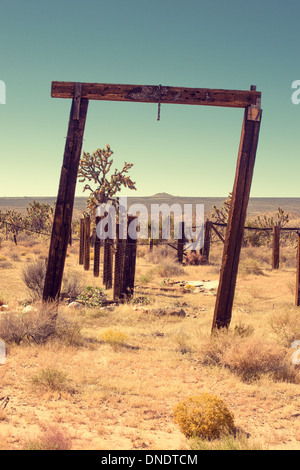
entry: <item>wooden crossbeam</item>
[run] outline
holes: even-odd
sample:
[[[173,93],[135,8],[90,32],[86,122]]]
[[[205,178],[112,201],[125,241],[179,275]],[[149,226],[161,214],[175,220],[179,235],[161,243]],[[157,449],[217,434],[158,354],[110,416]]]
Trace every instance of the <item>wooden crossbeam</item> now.
[[[253,106],[260,108],[261,92],[254,90],[247,91],[199,88],[172,87],[166,86],[130,85],[116,84],[88,83],[82,83],[81,98],[85,98],[91,100],[101,100],[131,102],[157,103],[174,104],[184,104],[197,105],[242,108]],[[54,98],[76,98],[76,82],[70,82],[52,81],[51,96]]]

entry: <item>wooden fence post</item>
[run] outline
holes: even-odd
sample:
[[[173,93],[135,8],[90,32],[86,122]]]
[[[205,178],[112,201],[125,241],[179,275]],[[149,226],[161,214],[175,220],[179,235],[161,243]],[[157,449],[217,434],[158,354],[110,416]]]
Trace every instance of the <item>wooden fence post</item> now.
[[[84,263],[84,220],[82,217],[80,220],[80,233],[79,252],[79,265],[83,265]]]
[[[124,264],[125,246],[126,240],[120,238],[120,226],[118,223],[116,226],[116,237],[117,235],[116,244],[115,262],[114,279],[114,300],[119,300],[122,296],[122,290],[123,276]]]
[[[300,232],[298,231],[297,230],[298,239],[297,258],[296,278],[296,288],[295,305],[298,306],[300,305]]]
[[[112,245],[112,241],[109,237],[104,240],[104,254],[103,275],[103,285],[104,283],[106,289],[108,289],[112,288],[112,280],[113,266]]]
[[[280,244],[280,227],[279,225],[275,225],[274,227],[273,225],[273,233],[272,252],[272,269],[279,269],[279,264]]]
[[[122,294],[125,298],[129,298],[133,296],[134,290],[135,273],[136,263],[137,244],[137,240],[130,237],[129,233],[128,228],[130,224],[137,216],[128,216],[127,221],[127,237],[125,249],[124,260],[123,278],[122,289]]]
[[[261,110],[258,103],[257,107],[247,107],[245,110],[241,136],[235,179],[232,195],[231,205],[226,232],[220,277],[214,314],[212,329],[225,327],[228,328],[231,322],[233,302],[235,290],[241,248],[243,237],[245,221],[251,186],[261,121]]]
[[[76,83],[74,97],[72,101],[68,131],[65,147],[64,156],[57,199],[56,204],[51,238],[43,294],[43,301],[53,301],[58,300],[60,294],[64,268],[70,234],[78,169],[81,155],[83,137],[88,106],[88,98],[81,98],[81,83]]]
[[[101,241],[98,237],[97,232],[97,226],[101,219],[100,217],[96,217],[95,222],[96,222],[96,226],[94,244],[94,277],[99,277],[100,269],[100,251]]]
[[[204,242],[202,251],[202,255],[204,259],[205,257],[205,261],[208,265],[209,261],[210,248],[211,240],[211,234],[212,222],[208,220],[207,219],[205,223]]]
[[[150,237],[149,244],[149,251],[152,252],[153,250],[154,240],[151,238]]]
[[[183,262],[183,257],[185,238],[185,226],[184,222],[179,222],[179,233],[181,233],[181,237],[178,239],[177,246],[177,254],[178,262],[182,264]]]
[[[90,268],[90,228],[91,224],[89,215],[84,218],[84,266],[84,270],[89,270]]]

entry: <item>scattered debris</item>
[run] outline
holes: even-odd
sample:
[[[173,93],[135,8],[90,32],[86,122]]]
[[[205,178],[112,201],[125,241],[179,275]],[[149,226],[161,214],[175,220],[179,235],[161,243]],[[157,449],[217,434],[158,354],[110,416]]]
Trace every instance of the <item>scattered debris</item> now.
[[[71,302],[68,306],[68,308],[73,309],[80,309],[84,308],[84,305],[82,303],[74,301],[75,302]]]
[[[300,363],[300,349],[299,349],[293,353],[292,358],[292,364],[295,365],[299,365]]]
[[[300,340],[296,340],[291,344],[291,348],[296,350],[293,354],[291,360],[293,365],[300,365]]]
[[[135,311],[145,313],[150,313],[150,309],[142,306],[136,306],[132,309]]]
[[[163,316],[168,315],[173,316],[184,317],[186,316],[186,312],[182,308],[178,308],[166,307],[167,308],[152,309],[151,312],[152,313],[156,315]]]
[[[4,410],[8,404],[10,400],[9,396],[5,396],[1,398],[0,399],[1,406]]]
[[[1,340],[0,341],[0,365],[5,365],[6,363],[6,349],[5,342]]]
[[[116,307],[115,303],[114,305],[107,305],[99,308],[101,309],[99,310],[114,311]]]
[[[30,305],[26,306],[24,309],[23,307],[22,314],[24,314],[32,312],[37,311],[37,309]]]

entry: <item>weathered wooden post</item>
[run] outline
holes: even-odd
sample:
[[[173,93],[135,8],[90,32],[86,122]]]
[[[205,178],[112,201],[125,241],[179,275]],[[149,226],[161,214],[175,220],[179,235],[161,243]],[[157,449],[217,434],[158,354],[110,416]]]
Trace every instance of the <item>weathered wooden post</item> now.
[[[84,263],[84,219],[80,219],[80,233],[79,250],[79,265],[83,265]]]
[[[100,271],[100,251],[101,241],[98,237],[97,230],[97,226],[101,219],[100,217],[96,217],[95,222],[96,220],[96,226],[94,242],[94,277],[99,277]]]
[[[103,275],[103,285],[104,283],[106,289],[108,289],[112,288],[112,280],[113,266],[112,245],[112,241],[109,237],[104,240],[104,254]]]
[[[130,237],[128,228],[131,222],[136,219],[136,216],[127,216],[127,237],[125,249],[124,260],[123,278],[122,289],[122,296],[125,298],[129,298],[133,296],[134,290],[135,273],[136,263],[137,244],[137,240]]]
[[[120,238],[120,226],[118,223],[116,226],[116,248],[115,259],[114,282],[114,300],[119,300],[122,296],[123,273],[124,267],[124,262],[125,248],[126,240]]]
[[[84,270],[89,270],[90,268],[90,226],[91,228],[90,216],[86,216],[84,219]]]
[[[65,147],[63,162],[57,199],[48,258],[48,262],[45,279],[43,294],[43,301],[49,301],[58,300],[60,293],[66,256],[71,227],[77,176],[81,153],[83,137],[88,106],[88,98],[81,98],[82,83],[75,83],[73,90],[73,97],[70,115],[68,131]]]
[[[279,225],[275,225],[274,227],[273,225],[273,232],[272,251],[272,269],[279,269],[280,247],[280,227]]]
[[[178,238],[177,247],[177,256],[178,262],[182,264],[183,262],[183,258],[185,239],[185,226],[184,222],[179,222],[179,230],[180,238]]]
[[[250,192],[260,128],[261,116],[260,99],[256,106],[250,106],[245,109],[235,178],[224,246],[223,257],[212,328],[216,328],[229,327],[231,320],[234,295],[240,254],[243,237],[246,215]],[[253,86],[250,90],[254,90]]]
[[[150,236],[149,243],[149,251],[152,252],[153,250],[154,241]]]
[[[204,238],[204,242],[202,251],[202,255],[205,260],[205,263],[209,263],[210,248],[211,240],[211,236],[212,222],[208,220],[206,220],[205,225]]]
[[[300,306],[300,233],[298,230],[297,232],[298,238],[297,257],[296,277],[296,287],[295,304],[296,306]]]

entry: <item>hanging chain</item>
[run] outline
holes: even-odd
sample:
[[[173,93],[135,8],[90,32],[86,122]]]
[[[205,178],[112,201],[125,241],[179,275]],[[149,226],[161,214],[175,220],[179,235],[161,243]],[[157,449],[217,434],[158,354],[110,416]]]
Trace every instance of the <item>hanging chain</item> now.
[[[158,88],[159,88],[158,93],[159,91],[158,106],[158,112],[157,121],[160,121],[161,105],[161,93],[162,85],[160,84]]]

